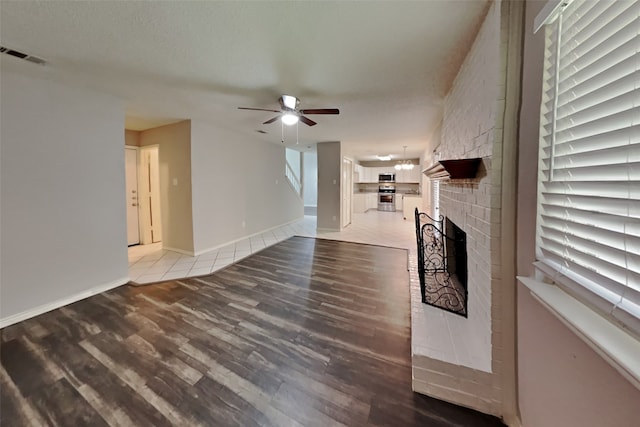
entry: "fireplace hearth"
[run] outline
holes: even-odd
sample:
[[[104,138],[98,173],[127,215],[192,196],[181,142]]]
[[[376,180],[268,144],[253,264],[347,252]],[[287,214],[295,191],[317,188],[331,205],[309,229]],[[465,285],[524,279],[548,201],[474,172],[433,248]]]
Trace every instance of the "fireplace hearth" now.
[[[457,314],[467,317],[467,281],[468,275],[467,264],[466,233],[453,222],[440,216],[437,220],[424,213],[420,213],[416,208],[415,213],[417,247],[418,253],[418,269],[423,303]]]

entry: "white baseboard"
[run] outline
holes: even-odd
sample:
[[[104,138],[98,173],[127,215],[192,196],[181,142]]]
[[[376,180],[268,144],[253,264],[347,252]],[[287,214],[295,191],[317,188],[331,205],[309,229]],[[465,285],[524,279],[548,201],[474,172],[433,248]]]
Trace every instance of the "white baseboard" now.
[[[198,256],[203,254],[223,247],[249,238],[254,237],[269,231],[274,230],[279,228],[299,221],[303,219],[303,217],[297,218],[292,220],[260,231],[226,242],[213,247],[208,248],[195,252],[195,255],[191,256]],[[166,248],[165,249],[172,250],[174,249]]]
[[[192,256],[190,257],[198,256],[192,251],[188,251],[181,249],[165,246],[163,244],[162,249],[165,250],[166,250],[179,253],[185,255]]]
[[[125,277],[114,281],[94,287],[76,294],[26,310],[22,312],[4,318],[0,318],[0,329],[19,322],[45,313],[75,302],[106,291],[125,284],[130,281],[129,277]]]
[[[316,228],[316,231],[319,232],[339,232],[342,230],[339,228]],[[320,237],[322,236],[317,236]]]

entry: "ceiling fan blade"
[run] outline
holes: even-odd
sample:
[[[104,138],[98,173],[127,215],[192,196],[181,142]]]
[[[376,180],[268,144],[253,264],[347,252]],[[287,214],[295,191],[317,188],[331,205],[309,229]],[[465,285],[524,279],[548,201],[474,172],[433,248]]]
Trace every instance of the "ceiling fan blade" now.
[[[263,123],[264,124],[269,124],[275,122],[278,118],[279,120],[280,116],[277,116]]]
[[[242,107],[238,107],[238,109],[245,110],[265,111],[280,113],[279,112],[281,111],[277,110],[269,109],[256,108]]]
[[[335,108],[327,108],[323,109],[303,109],[299,110],[300,113],[305,114],[339,114],[339,109]]]
[[[312,120],[311,120],[304,116],[300,115],[298,119],[304,123],[309,126],[313,126],[317,124],[317,123]]]

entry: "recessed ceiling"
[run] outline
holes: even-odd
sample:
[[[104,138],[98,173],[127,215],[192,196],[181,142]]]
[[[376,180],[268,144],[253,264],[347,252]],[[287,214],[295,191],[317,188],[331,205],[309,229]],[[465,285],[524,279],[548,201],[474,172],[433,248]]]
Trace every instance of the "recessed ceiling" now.
[[[340,108],[340,116],[312,116],[319,125],[299,128],[298,136],[301,147],[324,141],[342,141],[344,152],[360,160],[374,160],[376,154],[402,155],[402,146],[407,146],[407,157],[420,157],[441,115],[442,102],[488,8],[487,0],[462,1],[422,1],[366,2],[185,1],[155,2],[95,1],[3,2],[0,11],[0,35],[3,45],[47,60],[46,67],[21,62],[16,58],[2,58],[3,66],[25,73],[43,74],[50,79],[93,88],[121,97],[126,104],[126,128],[140,130],[188,118],[203,120],[266,142],[281,143],[281,123],[260,124],[273,116],[267,112],[237,110],[238,106],[277,109],[279,95],[288,94],[301,98],[300,108]],[[295,128],[285,129],[286,145],[296,145]]]

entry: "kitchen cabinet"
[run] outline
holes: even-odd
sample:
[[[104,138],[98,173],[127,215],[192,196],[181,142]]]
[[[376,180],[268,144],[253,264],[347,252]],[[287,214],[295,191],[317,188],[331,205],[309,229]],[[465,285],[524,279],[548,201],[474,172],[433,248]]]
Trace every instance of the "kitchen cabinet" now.
[[[403,216],[405,220],[414,220],[414,214],[415,208],[419,208],[418,209],[421,213],[423,209],[422,202],[422,197],[418,195],[413,196],[409,195],[404,195],[403,200],[403,210],[402,208]]]
[[[367,193],[366,206],[367,210],[370,209],[377,209],[378,205],[378,193]]]
[[[372,183],[376,183],[378,182],[379,168],[375,167],[371,167],[373,168],[369,168],[369,180],[368,182]]]
[[[353,173],[353,183],[359,183],[361,178],[361,166],[357,164],[354,164]]]
[[[353,209],[354,213],[363,213],[367,210],[366,205],[366,198],[367,194],[361,193],[354,193],[353,202]]]
[[[395,205],[396,211],[402,211],[403,203],[403,199],[404,195],[400,194],[396,194],[395,201]]]
[[[363,213],[370,209],[377,209],[378,195],[377,193],[354,193],[353,198],[353,213]]]

